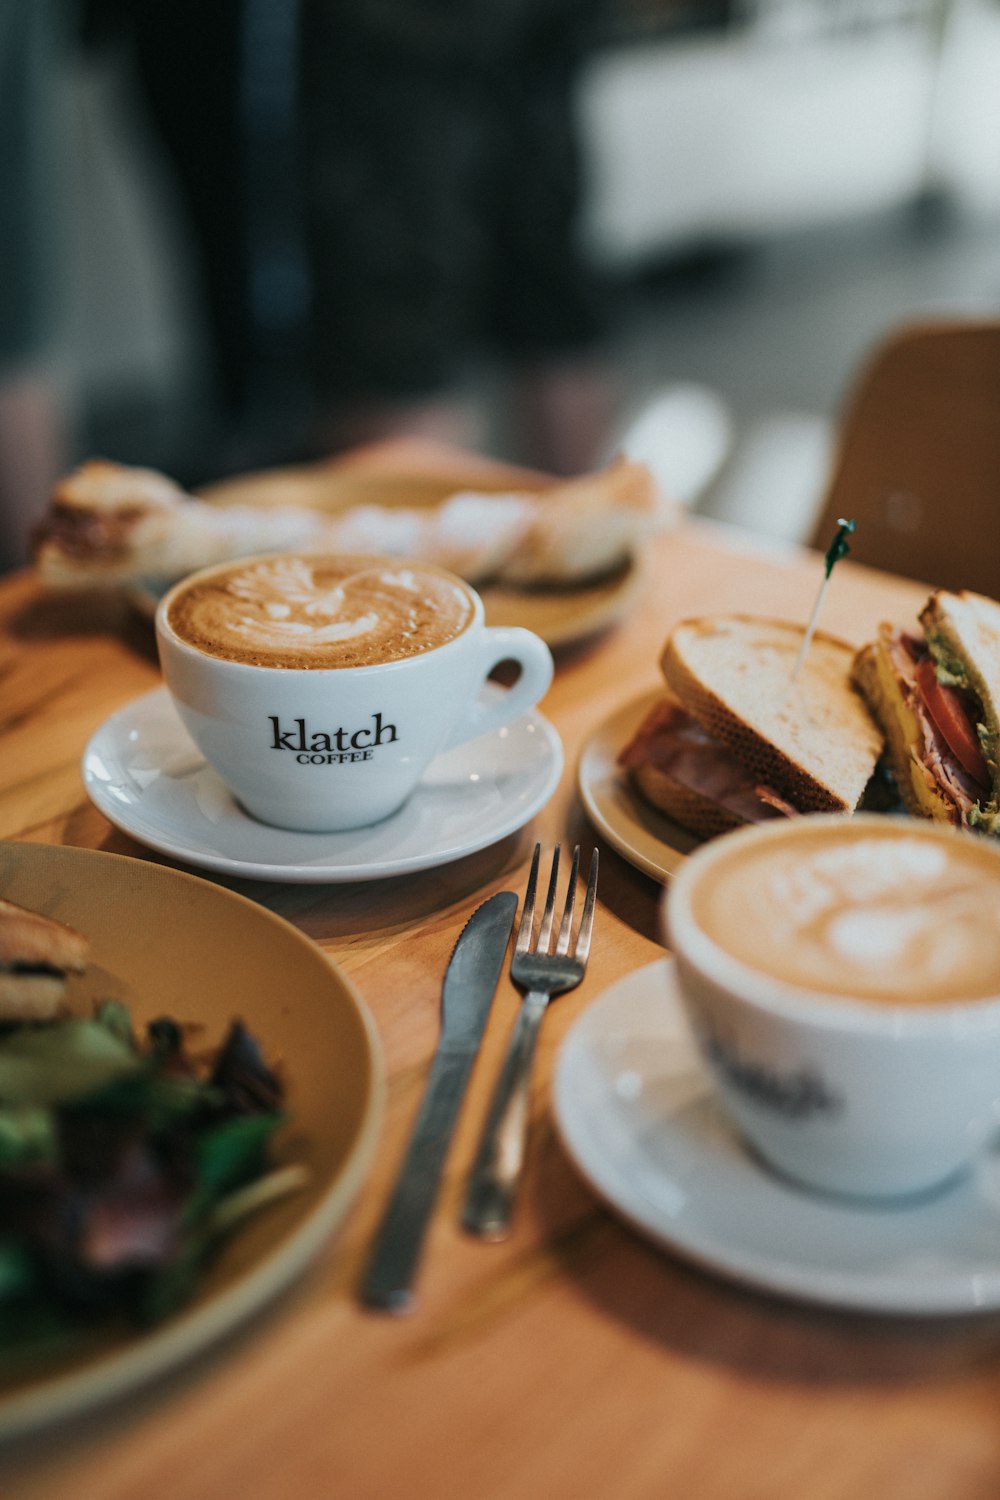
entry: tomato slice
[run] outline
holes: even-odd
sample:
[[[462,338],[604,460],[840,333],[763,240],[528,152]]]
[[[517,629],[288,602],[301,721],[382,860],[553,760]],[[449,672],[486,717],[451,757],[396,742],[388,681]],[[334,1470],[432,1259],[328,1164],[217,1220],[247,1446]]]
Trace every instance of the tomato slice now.
[[[961,693],[956,688],[938,681],[932,658],[926,656],[916,665],[915,674],[922,698],[931,717],[948,746],[965,771],[984,789],[989,790],[991,783],[990,774]]]

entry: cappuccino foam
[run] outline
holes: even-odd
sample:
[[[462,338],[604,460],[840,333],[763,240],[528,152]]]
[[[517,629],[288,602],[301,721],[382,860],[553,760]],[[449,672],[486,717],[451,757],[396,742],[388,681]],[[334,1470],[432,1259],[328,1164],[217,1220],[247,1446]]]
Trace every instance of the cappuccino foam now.
[[[434,650],[461,634],[474,618],[473,596],[458,579],[430,567],[371,557],[297,554],[239,562],[195,578],[175,592],[166,617],[178,638],[210,656],[238,663],[290,669],[348,668],[392,662]]]
[[[792,985],[833,995],[896,1004],[926,1004],[1000,996],[1000,857],[970,836],[936,837],[905,821],[886,820],[885,831],[844,825],[811,830],[806,819],[790,837],[758,842],[707,868],[691,895],[695,921],[717,946],[749,967]]]

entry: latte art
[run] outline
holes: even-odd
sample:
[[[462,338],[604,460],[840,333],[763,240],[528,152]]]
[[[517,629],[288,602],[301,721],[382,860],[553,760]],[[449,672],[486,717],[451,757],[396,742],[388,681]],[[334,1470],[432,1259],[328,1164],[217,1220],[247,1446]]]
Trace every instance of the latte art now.
[[[169,608],[168,621],[179,638],[213,657],[252,665],[292,668],[343,668],[387,663],[433,650],[461,634],[475,616],[471,594],[457,579],[431,568],[364,557],[301,554],[244,562],[202,575],[177,592]]]
[[[230,620],[230,628],[257,644],[259,648],[282,650],[290,641],[313,648],[331,641],[343,641],[370,634],[379,628],[379,615],[373,608],[362,614],[356,614],[343,582],[327,588],[318,583],[313,567],[299,556],[267,564],[262,563],[230,577],[227,584],[228,592],[247,605],[247,613],[242,617],[234,613]],[[276,589],[282,597],[275,598]]]
[[[698,923],[717,945],[748,966],[804,989],[891,1003],[923,1004],[962,999],[982,999],[1000,994],[1000,860],[970,839],[934,840],[888,820],[884,833],[844,827],[834,835],[801,829],[798,836],[742,850],[739,859],[720,863],[694,891],[693,910]]]

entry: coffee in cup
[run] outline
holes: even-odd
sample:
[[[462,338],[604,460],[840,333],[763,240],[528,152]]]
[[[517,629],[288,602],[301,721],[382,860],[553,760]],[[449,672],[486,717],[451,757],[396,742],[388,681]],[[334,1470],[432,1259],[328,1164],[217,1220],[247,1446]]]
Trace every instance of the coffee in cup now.
[[[784,1173],[817,1188],[862,1195],[901,1194],[933,1186],[968,1165],[1000,1124],[1000,850],[986,841],[944,826],[909,818],[811,816],[739,831],[709,843],[690,857],[665,896],[664,917],[685,1009],[727,1112],[757,1150]]]
[[[402,807],[435,755],[511,722],[536,704],[550,685],[554,666],[547,646],[527,629],[486,627],[480,597],[465,581],[436,566],[390,558],[301,553],[260,557],[205,569],[178,583],[160,602],[156,616],[157,643],[166,686],[194,742],[248,812],[269,824],[306,831],[341,831],[379,821]],[[506,692],[485,683],[495,666],[508,660],[520,666],[520,676]]]
[[[461,580],[425,566],[389,565],[384,561],[343,556],[290,555],[232,564],[200,575],[176,589],[166,609],[167,623],[178,639],[214,658],[256,666],[286,669],[341,669],[390,663],[440,647],[458,636],[472,621],[476,610],[471,591]]]

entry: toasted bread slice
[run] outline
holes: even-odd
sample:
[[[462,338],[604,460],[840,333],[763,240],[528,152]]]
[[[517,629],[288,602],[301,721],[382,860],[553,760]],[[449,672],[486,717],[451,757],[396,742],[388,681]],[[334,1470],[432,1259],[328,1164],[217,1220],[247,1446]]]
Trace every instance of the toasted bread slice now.
[[[71,927],[52,918],[0,898],[0,1021],[47,1020],[55,1014],[65,995],[67,974],[85,970],[89,948],[88,939]]]
[[[805,630],[795,623],[731,614],[684,621],[670,634],[660,662],[670,690],[709,733],[729,747],[757,782],[775,789],[799,811],[853,811],[860,801],[882,751],[883,734],[850,679],[854,648],[836,637],[816,631],[796,682],[791,682]]]

